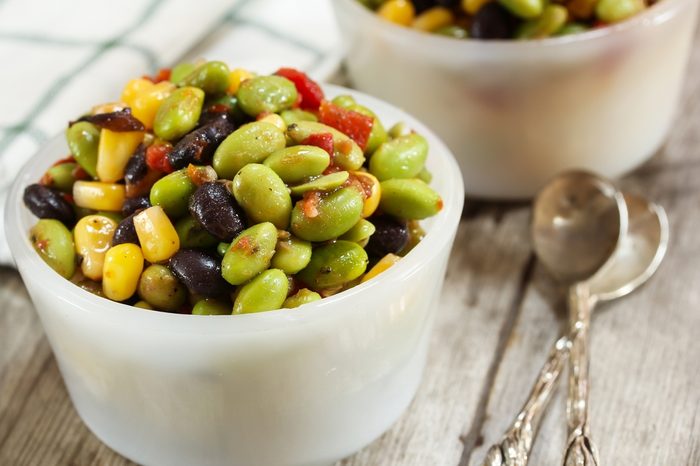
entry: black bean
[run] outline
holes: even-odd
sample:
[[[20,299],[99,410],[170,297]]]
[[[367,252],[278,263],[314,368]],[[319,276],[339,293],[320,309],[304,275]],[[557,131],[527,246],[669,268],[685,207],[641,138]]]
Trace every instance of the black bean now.
[[[202,127],[208,125],[216,120],[221,119],[233,122],[231,111],[235,102],[236,98],[232,96],[225,96],[224,99],[232,99],[234,103],[215,103],[207,106],[205,103],[205,109],[203,110],[197,126]]]
[[[407,225],[405,221],[388,215],[381,215],[372,217],[368,219],[376,228],[375,233],[371,235],[368,243],[365,248],[368,254],[375,258],[380,258],[389,253],[397,253],[405,247],[409,238]]]
[[[461,2],[460,0],[436,0],[435,4],[436,3],[440,6],[442,6],[446,8],[453,9],[459,7],[459,6]]]
[[[126,184],[136,184],[144,178],[148,171],[148,167],[145,156],[146,150],[146,145],[140,144],[133,156],[128,161],[125,170],[124,181],[125,179]]]
[[[220,296],[230,291],[231,287],[223,278],[221,274],[221,263],[219,258],[202,251],[190,249],[182,249],[175,254],[170,260],[168,266],[172,272],[188,289],[191,293],[209,297]]]
[[[518,20],[506,9],[497,2],[488,2],[481,8],[477,12],[473,17],[469,32],[471,38],[487,40],[503,39],[507,39],[512,37],[517,26]]]
[[[102,128],[117,132],[144,131],[145,129],[143,123],[134,117],[129,106],[117,111],[105,113],[100,113],[93,115],[87,115],[82,117],[76,121],[70,123],[69,127],[78,122],[82,121],[86,121]]]
[[[140,242],[135,229],[133,218],[138,213],[135,212],[123,219],[118,225],[116,229],[111,242],[111,246],[126,243],[132,243],[140,246]]]
[[[65,199],[61,193],[55,190],[39,184],[33,184],[26,187],[23,196],[23,200],[28,209],[36,216],[43,219],[57,219],[70,228],[75,222],[75,213],[70,203]]]
[[[140,196],[136,197],[128,198],[124,201],[121,212],[122,216],[128,216],[136,212],[147,208],[151,206],[150,200],[148,196]]]
[[[235,128],[233,124],[227,118],[218,118],[192,131],[186,135],[176,144],[171,152],[167,156],[168,160],[173,168],[177,170],[185,167],[191,163],[200,165],[205,164],[209,164],[216,149],[219,145]]]
[[[411,0],[412,3],[414,7],[416,14],[419,14],[424,11],[431,8],[436,5],[437,2],[434,0]]]
[[[219,182],[208,182],[201,185],[190,198],[189,211],[194,218],[207,232],[224,242],[231,242],[245,227],[244,214],[233,196],[225,185]]]

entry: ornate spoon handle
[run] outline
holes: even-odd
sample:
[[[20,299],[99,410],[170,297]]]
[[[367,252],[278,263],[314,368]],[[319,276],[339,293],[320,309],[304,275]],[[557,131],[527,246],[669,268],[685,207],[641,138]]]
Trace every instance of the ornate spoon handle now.
[[[504,435],[500,443],[492,446],[489,450],[482,466],[523,466],[527,464],[529,455],[542,418],[567,358],[570,344],[567,335],[557,340],[550,351],[548,358],[541,370],[528,398],[520,412],[509,429]]]
[[[570,337],[571,343],[569,366],[569,381],[567,405],[568,443],[563,462],[563,466],[595,466],[599,464],[597,450],[589,436],[588,416],[589,412],[589,334],[591,313],[595,304],[595,298],[591,296],[587,283],[580,283],[571,287],[569,294]]]

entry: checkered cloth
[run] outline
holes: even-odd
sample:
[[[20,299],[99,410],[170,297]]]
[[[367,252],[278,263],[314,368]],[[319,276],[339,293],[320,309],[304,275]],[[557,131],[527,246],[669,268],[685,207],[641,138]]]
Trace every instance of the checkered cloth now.
[[[101,2],[93,0],[0,0],[0,58],[4,64],[0,79],[0,221],[2,222],[6,193],[18,170],[47,139],[65,128],[68,120],[73,119],[96,104],[116,100],[126,82],[131,78],[151,73],[182,60],[191,60],[202,57],[224,61],[236,67],[243,67],[263,73],[273,71],[281,66],[291,66],[306,70],[316,79],[324,80],[334,73],[339,63],[339,37],[328,0],[196,0],[121,0],[117,2]],[[0,228],[0,264],[12,265],[4,234],[4,228]]]

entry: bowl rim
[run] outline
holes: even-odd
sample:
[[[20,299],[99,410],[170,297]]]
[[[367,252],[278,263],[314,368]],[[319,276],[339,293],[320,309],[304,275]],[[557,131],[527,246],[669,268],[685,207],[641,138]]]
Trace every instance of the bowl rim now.
[[[99,312],[99,318],[117,325],[125,325],[127,322],[169,332],[192,333],[245,333],[263,331],[274,331],[284,325],[302,325],[339,315],[342,309],[350,306],[334,306],[339,301],[346,301],[359,294],[364,294],[380,288],[386,283],[407,279],[424,266],[424,261],[430,259],[436,251],[449,246],[456,232],[464,203],[464,187],[460,169],[452,153],[432,131],[416,118],[404,111],[382,100],[357,91],[340,86],[323,84],[323,88],[327,95],[350,94],[370,108],[378,104],[397,114],[397,118],[415,120],[411,123],[417,131],[431,138],[430,156],[441,160],[440,165],[450,168],[443,174],[446,188],[440,193],[444,202],[442,211],[433,218],[433,222],[424,239],[397,264],[373,279],[337,294],[293,309],[284,309],[243,315],[203,316],[162,312],[146,312],[141,309],[94,295],[61,276],[48,266],[34,250],[22,226],[21,213],[27,210],[21,199],[24,187],[33,181],[29,176],[35,160],[44,156],[46,151],[55,152],[54,146],[62,143],[63,134],[59,134],[48,140],[23,166],[13,182],[6,201],[5,228],[10,249],[20,272],[31,272],[33,282],[40,280],[41,286],[47,289],[53,298],[69,305],[61,307],[71,312],[78,311],[96,316]]]
[[[526,40],[502,39],[495,40],[459,39],[428,33],[390,22],[379,17],[369,9],[360,4],[357,0],[333,0],[333,4],[343,4],[342,7],[354,10],[356,16],[361,17],[363,21],[369,21],[388,34],[392,35],[396,38],[414,40],[418,37],[428,45],[442,48],[453,47],[456,53],[462,53],[477,48],[483,50],[490,47],[495,53],[510,49],[547,49],[565,46],[570,44],[603,40],[610,36],[616,36],[641,27],[650,27],[667,22],[679,13],[685,5],[691,4],[698,0],[660,0],[644,11],[626,20],[603,27],[565,36]],[[336,15],[340,14],[336,7]]]

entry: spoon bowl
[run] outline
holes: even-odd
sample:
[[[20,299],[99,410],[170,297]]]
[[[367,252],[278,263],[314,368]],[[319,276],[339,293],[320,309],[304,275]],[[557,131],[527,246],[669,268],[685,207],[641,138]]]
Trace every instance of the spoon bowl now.
[[[664,209],[658,205],[650,202],[639,196],[624,192],[624,198],[628,213],[628,233],[620,242],[608,266],[603,269],[592,278],[589,283],[592,295],[599,301],[608,301],[622,297],[630,293],[646,282],[656,271],[660,265],[667,250],[669,235],[669,228],[668,219]]]
[[[534,248],[538,258],[555,277],[562,282],[570,284],[587,280],[602,269],[614,253],[621,238],[625,236],[627,228],[627,212],[624,199],[611,183],[593,174],[583,171],[572,171],[560,175],[546,186],[535,198],[532,225],[532,236]]]

